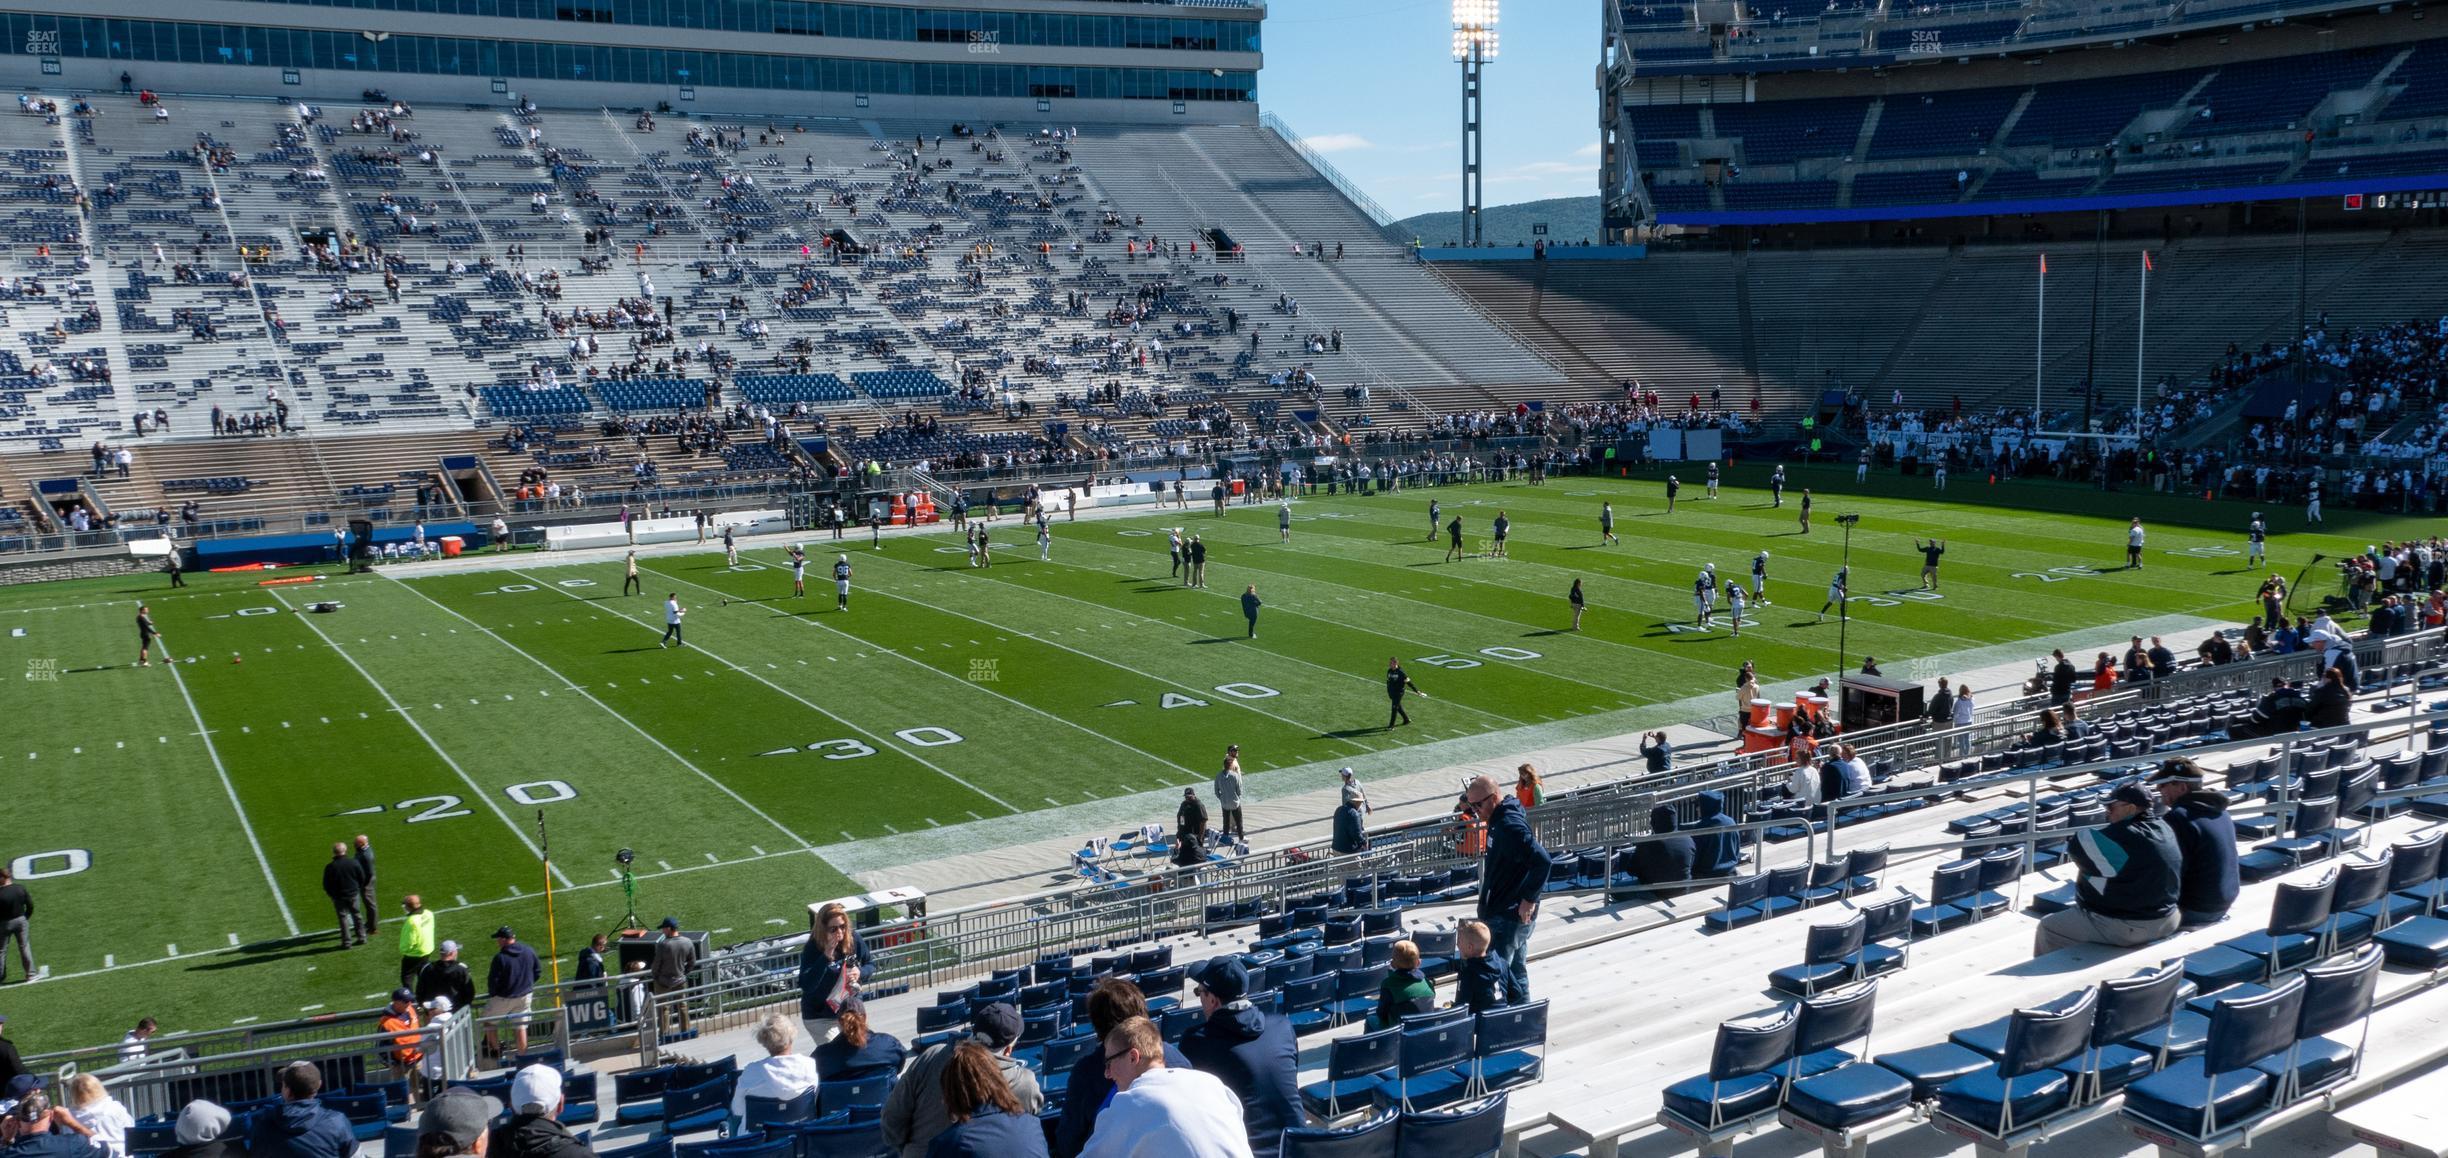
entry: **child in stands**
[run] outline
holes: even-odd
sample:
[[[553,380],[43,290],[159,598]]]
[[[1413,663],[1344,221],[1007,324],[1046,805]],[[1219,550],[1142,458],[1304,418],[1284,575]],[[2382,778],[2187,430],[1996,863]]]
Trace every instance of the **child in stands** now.
[[[1505,964],[1490,954],[1491,941],[1489,928],[1484,922],[1468,918],[1458,924],[1456,933],[1457,973],[1456,1006],[1469,1008],[1476,1013],[1504,1006]]]

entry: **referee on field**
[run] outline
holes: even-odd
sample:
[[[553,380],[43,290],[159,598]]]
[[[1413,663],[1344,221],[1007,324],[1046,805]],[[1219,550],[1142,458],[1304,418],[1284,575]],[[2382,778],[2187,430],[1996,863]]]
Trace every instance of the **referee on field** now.
[[[1403,700],[1406,692],[1415,693],[1426,699],[1426,694],[1408,679],[1400,664],[1399,659],[1390,657],[1386,677],[1386,691],[1390,701],[1390,715],[1386,726],[1389,730],[1398,721],[1406,725],[1412,722],[1403,706]]]

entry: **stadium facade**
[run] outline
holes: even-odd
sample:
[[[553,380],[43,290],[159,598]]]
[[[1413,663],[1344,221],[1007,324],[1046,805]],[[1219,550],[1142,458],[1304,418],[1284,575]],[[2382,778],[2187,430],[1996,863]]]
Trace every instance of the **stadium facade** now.
[[[1052,117],[1067,121],[1253,123],[1264,5],[1237,0],[1177,4],[1098,0],[951,0],[922,6],[789,0],[221,0],[174,4],[151,0],[89,0],[64,13],[50,4],[13,2],[0,7],[10,59],[3,74],[11,85],[113,90],[123,75],[158,92],[267,93],[307,100],[344,100],[377,89],[397,100],[496,103],[513,93],[545,105],[611,105],[845,117],[886,117],[941,112],[930,103],[942,97],[969,120]]]

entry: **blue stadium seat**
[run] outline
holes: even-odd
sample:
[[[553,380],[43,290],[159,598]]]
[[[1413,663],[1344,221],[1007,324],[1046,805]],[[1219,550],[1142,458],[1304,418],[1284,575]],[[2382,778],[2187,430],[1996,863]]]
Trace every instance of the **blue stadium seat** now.
[[[1683,1134],[1714,1143],[1747,1132],[1776,1113],[1784,1095],[1786,1067],[1792,1062],[1801,1014],[1797,1006],[1786,1006],[1758,1018],[1720,1023],[1706,1073],[1671,1084],[1664,1091],[1659,1123]]]
[[[1333,1119],[1371,1102],[1382,1078],[1390,1074],[1399,1061],[1400,1027],[1391,1028],[1339,1038],[1329,1043],[1326,1079],[1302,1086],[1303,1105],[1322,1118]]]
[[[2126,1089],[2121,1114],[2196,1143],[2235,1133],[2258,1117],[2271,1100],[2278,1083],[2254,1064],[2287,1051],[2293,1044],[2307,983],[2299,974],[2271,990],[2217,1002],[2211,1012],[2208,1045],[2201,1055],[2176,1061],[2163,1070],[2136,1081]]]
[[[1297,1127],[1285,1130],[1281,1142],[1280,1158],[1396,1158],[1398,1151],[1398,1114],[1394,1111],[1382,1111],[1356,1125],[1341,1128],[1323,1127]]]
[[[1951,1081],[1939,1089],[1933,1113],[1978,1134],[1980,1144],[2004,1150],[2008,1140],[2044,1128],[2048,1116],[2071,1105],[2077,1080],[2058,1067],[2085,1052],[2094,1026],[2097,990],[2086,990],[2047,1004],[2014,1012],[1997,1063]]]
[[[1866,914],[1857,912],[1843,921],[1812,926],[1807,930],[1803,963],[1776,969],[1769,976],[1769,989],[1797,997],[1804,997],[1857,980],[1861,952],[1868,923]]]

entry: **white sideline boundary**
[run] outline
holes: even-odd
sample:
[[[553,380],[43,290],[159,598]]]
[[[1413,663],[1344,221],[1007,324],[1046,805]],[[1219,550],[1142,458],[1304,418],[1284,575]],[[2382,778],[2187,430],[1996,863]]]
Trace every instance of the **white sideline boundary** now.
[[[271,868],[263,847],[214,743],[210,738],[210,730],[179,673],[177,660],[168,656],[165,646],[165,660],[210,758],[217,776],[238,819],[289,935],[300,936],[300,929]]]

